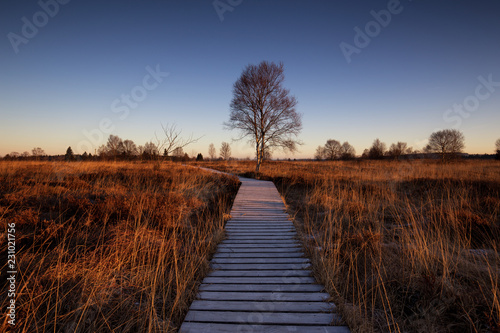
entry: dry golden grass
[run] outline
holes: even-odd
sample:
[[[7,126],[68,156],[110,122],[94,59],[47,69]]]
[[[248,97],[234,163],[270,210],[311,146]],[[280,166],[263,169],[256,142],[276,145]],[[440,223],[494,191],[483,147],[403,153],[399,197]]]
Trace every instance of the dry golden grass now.
[[[500,164],[496,161],[466,161],[446,164],[421,160],[414,161],[288,162],[268,162],[262,168],[260,178],[273,180],[288,204],[290,213],[294,215],[308,254],[312,258],[315,274],[333,297],[353,332],[500,332],[500,260],[498,244],[500,233]],[[203,163],[224,171],[253,176],[254,162]]]
[[[238,186],[238,179],[169,163],[88,162],[76,163],[23,162],[1,162],[0,167],[0,187],[1,253],[7,253],[6,224],[16,223],[17,271],[17,332],[171,332],[178,328],[197,290],[198,283],[208,269],[208,259],[223,235],[223,226]],[[1,307],[7,309],[6,284],[6,263],[2,263]],[[10,330],[6,320],[1,324],[0,331]]]

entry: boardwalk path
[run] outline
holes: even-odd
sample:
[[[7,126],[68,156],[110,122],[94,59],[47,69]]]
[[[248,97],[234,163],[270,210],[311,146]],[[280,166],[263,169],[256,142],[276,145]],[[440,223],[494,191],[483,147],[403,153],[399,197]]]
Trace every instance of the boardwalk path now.
[[[213,270],[203,281],[197,299],[193,302],[179,332],[346,332],[350,332],[346,326],[328,326],[340,320],[339,316],[333,313],[335,305],[327,302],[329,296],[311,275],[309,260],[303,256],[293,223],[288,218],[284,205],[276,188],[272,182],[240,178],[242,183],[231,211],[231,218],[226,225],[227,238],[219,245],[218,250],[211,262]]]

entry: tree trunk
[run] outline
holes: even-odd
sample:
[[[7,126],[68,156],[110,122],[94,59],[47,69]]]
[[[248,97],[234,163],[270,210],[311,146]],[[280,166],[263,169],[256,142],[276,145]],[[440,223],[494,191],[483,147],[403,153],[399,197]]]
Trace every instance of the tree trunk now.
[[[258,174],[260,170],[260,167],[263,161],[264,155],[264,142],[263,140],[260,142],[261,143],[256,145],[257,154],[257,158],[256,173]]]
[[[256,174],[258,174],[260,170],[261,161],[259,147],[259,143],[257,143],[256,146],[256,160],[257,158],[256,171],[255,169]]]

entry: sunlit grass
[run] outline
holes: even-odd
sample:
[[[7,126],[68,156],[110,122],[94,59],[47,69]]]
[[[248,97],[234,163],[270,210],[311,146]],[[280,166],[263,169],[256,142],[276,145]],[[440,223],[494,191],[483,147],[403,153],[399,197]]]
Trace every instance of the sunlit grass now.
[[[6,224],[16,223],[17,269],[17,332],[168,332],[177,330],[196,292],[199,281],[208,270],[208,259],[223,236],[223,226],[238,185],[237,179],[171,163],[86,162],[74,163],[26,162],[1,162],[0,167],[0,188],[1,252],[6,253]],[[2,269],[2,310],[7,308],[5,265]],[[0,330],[10,329],[5,319]]]
[[[344,318],[354,332],[487,332],[500,330],[500,260],[498,244],[500,233],[500,164],[496,161],[468,161],[444,164],[437,161],[411,161],[293,162],[268,162],[262,167],[260,178],[273,180],[284,197],[302,235],[306,250],[313,261],[315,275],[333,297]],[[203,164],[226,171],[253,176],[254,162],[220,162]]]

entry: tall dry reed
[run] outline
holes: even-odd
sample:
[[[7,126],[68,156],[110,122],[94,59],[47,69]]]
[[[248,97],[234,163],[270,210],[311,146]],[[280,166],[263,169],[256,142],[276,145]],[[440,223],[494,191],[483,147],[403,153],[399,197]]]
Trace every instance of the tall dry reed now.
[[[324,283],[353,332],[500,332],[500,260],[498,242],[500,234],[500,164],[496,161],[465,161],[445,164],[433,161],[411,161],[289,162],[269,162],[262,167],[260,178],[273,180],[285,199],[301,231],[306,250],[312,259],[316,277]],[[212,166],[226,171],[252,176],[253,162],[212,163]]]
[[[238,179],[169,163],[92,162],[70,163],[32,162],[0,162],[0,223],[2,235],[0,241],[1,252],[6,253],[6,223],[15,223],[16,229],[17,265],[16,332],[171,332],[178,328],[197,290],[198,283],[208,269],[208,259],[223,235],[223,226],[238,185]],[[7,308],[5,261],[2,268],[1,312]],[[5,319],[0,330],[12,330]]]

